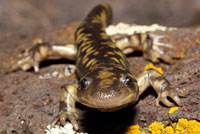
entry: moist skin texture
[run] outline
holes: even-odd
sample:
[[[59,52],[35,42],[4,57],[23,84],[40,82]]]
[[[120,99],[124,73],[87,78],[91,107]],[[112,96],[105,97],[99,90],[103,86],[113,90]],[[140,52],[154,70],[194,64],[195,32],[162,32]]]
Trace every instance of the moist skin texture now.
[[[169,107],[175,105],[166,98],[169,97],[178,105],[182,105],[181,101],[173,87],[170,84],[158,71],[151,69],[146,70],[137,76],[133,76],[130,71],[130,66],[124,54],[127,54],[135,50],[143,52],[146,59],[149,59],[154,62],[158,62],[161,59],[166,62],[171,63],[173,62],[171,57],[162,53],[164,48],[160,48],[159,46],[164,46],[169,47],[169,44],[165,44],[159,41],[163,36],[149,34],[145,33],[129,35],[115,35],[110,37],[106,34],[105,29],[112,22],[112,12],[111,7],[107,4],[100,4],[92,9],[86,18],[77,29],[75,33],[75,44],[53,44],[41,42],[25,52],[16,63],[12,65],[10,70],[11,72],[17,69],[21,69],[25,71],[33,67],[35,72],[39,72],[39,63],[49,57],[55,56],[59,56],[67,59],[76,61],[76,74],[79,80],[79,84],[75,84],[62,86],[62,90],[60,100],[60,107],[59,118],[54,121],[53,125],[59,121],[61,125],[65,125],[67,119],[71,122],[75,130],[79,130],[79,126],[77,122],[79,115],[76,110],[75,105],[76,102],[101,111],[111,112],[125,107],[136,102],[141,94],[150,86],[152,86],[158,95],[156,102],[158,106],[160,102]]]

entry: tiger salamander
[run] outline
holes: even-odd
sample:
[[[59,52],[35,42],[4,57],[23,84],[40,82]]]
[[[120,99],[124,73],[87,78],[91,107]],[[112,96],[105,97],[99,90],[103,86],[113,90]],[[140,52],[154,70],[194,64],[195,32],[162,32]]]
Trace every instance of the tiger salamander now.
[[[156,102],[158,106],[160,102],[169,107],[175,105],[166,98],[170,97],[177,105],[181,106],[182,104],[180,99],[175,90],[168,81],[157,71],[153,69],[149,69],[144,71],[136,77],[131,74],[129,64],[125,56],[127,51],[124,50],[129,49],[143,51],[145,57],[155,62],[157,62],[159,58],[164,60],[170,62],[170,57],[162,53],[159,52],[160,47],[155,45],[161,43],[159,40],[162,36],[151,37],[150,34],[134,34],[130,36],[125,36],[121,38],[113,38],[107,35],[105,31],[106,27],[111,24],[112,16],[111,7],[107,4],[100,4],[94,8],[76,30],[75,35],[75,45],[69,44],[63,44],[61,45],[57,44],[51,45],[48,43],[42,43],[38,44],[25,53],[21,59],[17,63],[12,66],[12,71],[20,68],[25,71],[34,66],[35,73],[39,71],[39,63],[43,60],[51,56],[57,56],[76,61],[76,73],[79,80],[78,84],[67,85],[62,87],[60,103],[60,107],[59,120],[62,125],[65,125],[67,119],[71,122],[75,130],[80,129],[77,122],[78,118],[78,114],[75,107],[75,103],[77,102],[92,108],[102,111],[114,111],[125,107],[136,102],[141,94],[150,86],[152,86],[158,95]]]

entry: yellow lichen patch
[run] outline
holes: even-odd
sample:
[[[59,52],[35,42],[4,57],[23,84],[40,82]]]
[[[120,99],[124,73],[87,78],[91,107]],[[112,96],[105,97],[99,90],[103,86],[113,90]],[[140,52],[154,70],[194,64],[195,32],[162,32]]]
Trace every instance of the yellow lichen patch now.
[[[126,132],[124,133],[127,134],[200,134],[200,122],[199,122],[195,120],[189,120],[182,118],[177,121],[179,122],[171,123],[167,123],[167,124],[163,122],[164,123],[159,122],[155,122],[150,125],[149,126],[147,131],[147,128],[143,128],[137,125],[130,126]]]
[[[191,121],[187,121],[189,122],[188,125],[188,133],[196,133],[200,134],[200,122],[198,122],[195,120],[189,120]]]
[[[150,124],[148,129],[151,133],[152,134],[162,134],[160,133],[164,132],[164,125],[162,123],[158,122],[155,122],[151,124],[151,126]]]
[[[150,69],[154,69],[161,73],[162,75],[164,72],[161,67],[156,67],[151,63],[150,63],[146,65],[144,69],[145,70]]]
[[[175,112],[177,109],[178,111],[178,107],[174,107],[170,108],[170,109],[168,113],[171,114]]]
[[[180,118],[182,119],[179,119],[177,124],[176,126],[176,130],[177,134],[187,133],[188,134],[200,134],[200,122],[195,121],[197,120],[192,120],[188,121],[187,119]]]
[[[174,134],[174,128],[173,130],[172,126],[168,126],[164,129],[164,133],[167,134]]]
[[[140,126],[138,125],[133,125],[127,128],[129,129],[124,133],[127,134],[140,134],[140,129],[139,131]]]

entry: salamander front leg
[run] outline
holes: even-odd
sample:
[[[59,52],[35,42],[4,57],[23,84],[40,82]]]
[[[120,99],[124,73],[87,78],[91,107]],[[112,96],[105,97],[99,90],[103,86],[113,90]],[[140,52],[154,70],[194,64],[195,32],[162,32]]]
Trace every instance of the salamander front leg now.
[[[152,86],[158,95],[157,99],[156,100],[156,106],[159,106],[159,102],[160,102],[169,107],[175,106],[174,105],[173,103],[169,101],[167,97],[170,97],[177,105],[181,106],[182,104],[181,100],[177,94],[176,91],[164,77],[157,71],[153,69],[148,69],[141,73],[137,78],[139,89],[139,95],[140,95],[150,86]]]
[[[120,50],[122,50],[124,54],[128,54],[134,51],[139,51],[143,52],[143,54],[144,58],[145,58],[152,61],[152,62],[156,63],[160,61],[160,59],[167,63],[172,63],[174,62],[173,58],[183,58],[185,55],[185,49],[176,49],[170,41],[169,37],[155,34],[149,33],[139,33],[141,34],[125,35],[115,35],[111,37],[114,42],[116,42],[117,45]]]
[[[59,122],[60,124],[64,126],[66,124],[66,120],[69,120],[72,124],[74,129],[77,130],[79,129],[79,126],[77,121],[79,117],[79,116],[76,110],[75,106],[76,100],[77,84],[72,84],[74,85],[67,85],[62,87],[62,90],[60,98],[60,104],[59,117],[54,120],[52,124],[53,126]]]
[[[23,69],[21,70],[25,71],[29,70],[32,66],[33,67],[35,72],[39,72],[39,66],[40,62],[50,57],[53,57],[57,56],[70,60],[75,60],[76,49],[74,45],[75,44],[59,44],[41,43],[37,43],[39,44],[35,44],[32,48],[26,50],[16,58],[15,59],[14,63],[11,66],[9,72],[12,72],[18,69]]]

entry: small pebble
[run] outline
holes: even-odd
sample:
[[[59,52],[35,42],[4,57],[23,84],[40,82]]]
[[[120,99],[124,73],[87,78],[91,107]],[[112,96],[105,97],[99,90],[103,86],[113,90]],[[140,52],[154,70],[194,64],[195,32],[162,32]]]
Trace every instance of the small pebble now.
[[[150,26],[144,25],[129,24],[123,23],[119,23],[116,25],[110,25],[110,26],[106,28],[106,33],[111,36],[113,35],[120,34],[126,34],[131,35],[135,33],[143,33],[150,32],[158,30],[163,31],[170,30],[168,31],[176,30],[176,28],[172,27],[167,27],[156,24],[148,25]]]
[[[49,124],[45,130],[45,134],[87,134],[89,133],[78,132],[74,131],[72,124],[68,122],[64,127],[60,126],[55,125],[57,126],[53,127],[52,129],[50,125]]]

